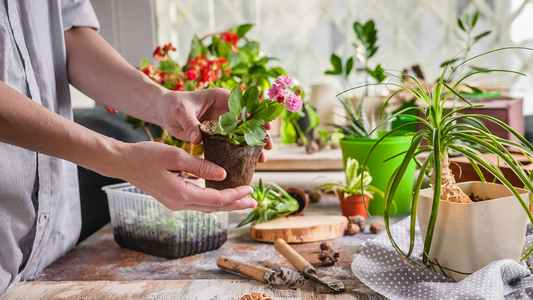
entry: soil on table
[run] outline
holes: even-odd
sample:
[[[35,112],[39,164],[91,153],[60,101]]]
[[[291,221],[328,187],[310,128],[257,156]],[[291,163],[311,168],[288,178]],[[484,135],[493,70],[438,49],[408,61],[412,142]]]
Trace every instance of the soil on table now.
[[[217,234],[208,236],[196,237],[190,240],[181,241],[175,236],[164,236],[153,238],[140,237],[139,234],[126,230],[123,226],[113,227],[114,237],[115,240],[121,247],[142,252],[153,255],[171,259],[175,259],[213,250],[220,248],[227,239],[227,231],[225,230]]]

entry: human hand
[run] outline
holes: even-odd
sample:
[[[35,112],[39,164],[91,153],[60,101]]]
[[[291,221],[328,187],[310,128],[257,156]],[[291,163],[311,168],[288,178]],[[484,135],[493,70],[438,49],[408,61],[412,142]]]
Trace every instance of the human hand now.
[[[212,88],[203,90],[191,92],[179,92],[173,91],[165,94],[157,109],[160,125],[167,129],[172,135],[179,139],[191,141],[194,144],[199,144],[202,140],[202,135],[198,127],[201,122],[205,120],[218,120],[219,116],[228,111],[228,99],[230,91],[220,88]],[[271,137],[265,146],[264,150],[269,150],[273,148],[273,143]],[[259,159],[259,163],[266,162],[266,157],[263,151]],[[264,126],[267,131],[273,127],[270,122]]]
[[[141,142],[132,144],[124,144],[117,155],[118,166],[114,167],[116,174],[111,175],[124,179],[153,197],[169,209],[174,210],[193,210],[207,213],[219,211],[230,211],[256,207],[257,201],[247,197],[254,191],[250,186],[243,186],[232,189],[227,189],[219,191],[211,188],[202,188],[190,182],[186,182],[181,175],[181,170],[209,180],[223,180],[226,175],[225,170],[208,161],[190,155],[183,150],[179,148],[155,142]]]

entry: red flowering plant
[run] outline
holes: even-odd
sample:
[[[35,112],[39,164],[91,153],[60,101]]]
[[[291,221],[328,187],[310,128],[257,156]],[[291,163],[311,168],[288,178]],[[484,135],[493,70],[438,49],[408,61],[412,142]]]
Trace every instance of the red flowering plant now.
[[[153,55],[157,65],[152,65],[147,59],[143,60],[140,66],[140,70],[154,81],[170,90],[187,91],[193,91],[215,87],[221,87],[231,90],[238,84],[243,90],[256,85],[260,91],[259,95],[261,99],[262,92],[271,87],[270,80],[287,74],[281,67],[268,67],[269,62],[277,59],[265,56],[261,53],[259,42],[248,40],[244,35],[254,26],[250,24],[243,24],[230,29],[226,32],[211,34],[201,38],[194,36],[191,42],[190,52],[186,63],[182,66],[172,59],[170,53],[177,50],[171,43],[156,48]],[[148,135],[150,139],[185,148],[187,150],[189,143],[185,143],[173,137],[163,128],[155,126],[161,133],[161,137],[153,138],[148,128],[149,124],[141,120],[127,116],[126,121],[133,124],[134,128],[142,128]],[[115,110],[109,108],[110,112]],[[210,40],[210,45],[206,42]]]

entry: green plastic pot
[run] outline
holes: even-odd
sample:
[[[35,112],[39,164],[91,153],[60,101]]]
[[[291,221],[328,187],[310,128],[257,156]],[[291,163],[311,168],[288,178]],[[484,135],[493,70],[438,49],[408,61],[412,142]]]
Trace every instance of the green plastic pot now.
[[[401,165],[404,155],[400,155],[388,161],[383,161],[395,155],[408,150],[411,144],[412,136],[397,136],[386,137],[374,150],[370,156],[367,165],[367,169],[372,177],[371,185],[376,187],[385,192],[389,180],[396,169]],[[391,214],[402,214],[410,211],[414,181],[415,163],[411,162],[407,169],[403,178],[395,194],[391,210]],[[378,139],[347,137],[340,141],[344,165],[349,157],[356,159],[362,165],[370,151]],[[371,200],[368,208],[371,215],[384,215],[384,208],[383,197],[374,194],[374,198]],[[383,136],[386,132],[379,132],[379,137]]]

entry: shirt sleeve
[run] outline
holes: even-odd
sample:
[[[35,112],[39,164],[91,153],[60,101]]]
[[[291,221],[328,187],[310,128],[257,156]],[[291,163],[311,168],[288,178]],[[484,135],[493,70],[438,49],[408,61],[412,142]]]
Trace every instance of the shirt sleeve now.
[[[64,31],[71,29],[73,27],[91,27],[98,31],[100,26],[97,18],[93,8],[89,0],[61,0],[61,6],[63,26]]]

